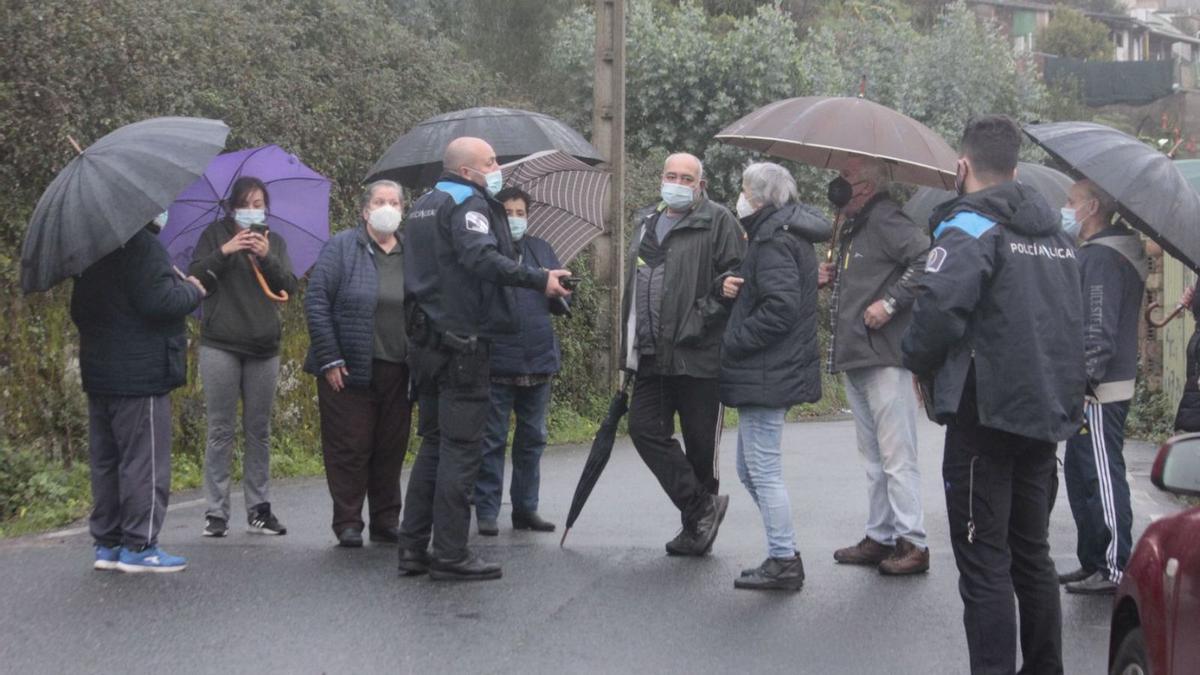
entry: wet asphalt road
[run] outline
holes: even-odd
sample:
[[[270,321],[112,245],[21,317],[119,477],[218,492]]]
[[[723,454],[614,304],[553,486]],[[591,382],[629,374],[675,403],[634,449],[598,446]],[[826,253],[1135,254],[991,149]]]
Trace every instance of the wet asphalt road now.
[[[190,568],[181,574],[132,576],[91,570],[88,535],[70,531],[0,543],[0,670],[10,673],[97,673],[612,672],[965,673],[968,666],[957,583],[940,486],[941,430],[928,422],[919,428],[925,505],[932,556],[931,573],[917,578],[883,578],[871,569],[834,565],[831,551],[859,540],[865,513],[865,482],[854,445],[853,423],[838,421],[787,425],[785,467],[808,581],[800,594],[736,591],[731,583],[742,567],[761,562],[765,547],[760,518],[733,471],[734,431],[727,431],[721,446],[722,487],[733,499],[712,555],[698,560],[666,557],[662,546],[678,530],[678,515],[624,438],[563,550],[553,535],[510,531],[506,501],[500,537],[472,539],[485,556],[504,563],[503,580],[470,584],[447,584],[396,575],[394,546],[339,549],[329,528],[330,500],[321,478],[275,484],[272,504],[290,530],[284,537],[252,536],[236,526],[224,540],[201,539],[202,508],[194,493],[177,495],[160,541],[166,550],[190,558]],[[1066,673],[1104,672],[1110,599],[1063,596]],[[542,465],[542,514],[561,524],[587,450],[583,446],[548,450]],[[1134,487],[1135,537],[1153,516],[1180,508],[1148,484],[1153,447],[1133,443],[1126,451]],[[1063,492],[1052,518],[1052,547],[1060,569],[1073,568],[1074,531]]]

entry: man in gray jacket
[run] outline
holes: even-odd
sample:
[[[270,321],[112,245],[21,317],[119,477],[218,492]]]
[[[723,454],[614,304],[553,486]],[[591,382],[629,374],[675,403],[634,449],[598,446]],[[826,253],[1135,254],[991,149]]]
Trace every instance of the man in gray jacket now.
[[[912,386],[912,374],[901,366],[900,341],[908,325],[915,288],[931,241],[925,231],[906,217],[887,191],[888,170],[881,160],[854,157],[829,185],[829,198],[844,220],[834,262],[821,265],[819,285],[833,284],[831,315],[833,325],[829,364],[830,373],[842,373],[846,394],[855,418],[859,451],[865,463],[868,482],[868,514],[864,537],[857,544],[837,550],[833,556],[838,563],[876,566],[882,574],[903,575],[927,572],[929,561],[920,495],[916,430],[917,401]]]
[[[720,343],[728,313],[718,278],[739,265],[746,246],[741,225],[726,208],[707,199],[701,161],[691,154],[679,153],[667,157],[662,176],[661,203],[638,214],[631,248],[623,304],[625,369],[636,374],[629,416],[629,432],[636,449],[681,513],[682,531],[666,545],[667,554],[701,556],[709,552],[728,503],[728,496],[718,496],[717,447],[722,417],[718,386]],[[686,453],[674,436],[674,418],[678,413]]]
[[[1064,228],[1070,231],[1077,225],[1081,242],[1078,255],[1082,278],[1085,364],[1088,380],[1084,425],[1067,441],[1064,460],[1064,474],[1070,507],[1078,529],[1077,553],[1081,568],[1059,576],[1068,593],[1113,594],[1131,553],[1132,511],[1123,453],[1125,423],[1134,391],[1138,352],[1138,325],[1148,265],[1140,237],[1127,227],[1111,225],[1117,203],[1090,180],[1075,182],[1068,194],[1067,206],[1062,210]]]

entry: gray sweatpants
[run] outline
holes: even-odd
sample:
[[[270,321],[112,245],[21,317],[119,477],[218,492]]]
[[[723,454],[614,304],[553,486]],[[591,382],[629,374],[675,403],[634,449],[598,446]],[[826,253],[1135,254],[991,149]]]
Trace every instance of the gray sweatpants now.
[[[169,396],[133,397],[89,395],[89,446],[93,508],[89,521],[89,529],[96,543],[109,547],[120,544],[133,549],[155,544],[166,514],[170,490],[172,421]]]
[[[234,446],[238,400],[243,402],[242,426],[244,435],[243,474],[243,490],[247,509],[269,501],[268,487],[270,471],[269,449],[271,416],[280,362],[279,357],[254,358],[202,345],[199,351],[198,365],[207,407],[207,437],[205,455],[204,488],[207,503],[206,516],[215,516],[228,521],[230,514],[230,468]]]

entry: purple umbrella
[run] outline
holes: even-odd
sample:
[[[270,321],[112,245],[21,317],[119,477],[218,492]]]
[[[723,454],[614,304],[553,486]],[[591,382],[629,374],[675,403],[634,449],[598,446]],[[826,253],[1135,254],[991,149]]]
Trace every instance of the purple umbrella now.
[[[331,181],[303,164],[297,157],[273,144],[217,156],[209,164],[202,177],[183,191],[170,206],[167,225],[160,236],[174,263],[182,270],[191,262],[194,248],[201,234],[208,225],[224,216],[225,212],[220,202],[227,197],[234,181],[243,175],[257,177],[267,185],[271,203],[266,224],[286,241],[295,274],[300,277],[313,265],[323,244],[329,237],[329,204]]]

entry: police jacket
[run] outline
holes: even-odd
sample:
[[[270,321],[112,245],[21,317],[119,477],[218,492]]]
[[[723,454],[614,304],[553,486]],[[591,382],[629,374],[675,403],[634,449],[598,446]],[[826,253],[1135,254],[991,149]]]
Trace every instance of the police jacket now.
[[[460,177],[447,174],[442,177],[432,190],[423,195],[411,206],[404,224],[404,263],[406,304],[419,306],[437,332],[449,332],[461,337],[478,336],[489,339],[517,331],[510,285],[543,290],[548,280],[548,271],[524,266],[518,262],[503,206],[485,193],[481,187]]]
[[[493,339],[490,357],[490,374],[494,376],[549,375],[557,373],[560,368],[560,348],[551,319],[551,302],[542,291],[523,288],[513,290],[515,321],[518,328],[516,332]],[[517,244],[521,264],[534,269],[558,269],[561,265],[551,247],[545,240],[526,234]]]
[[[1133,398],[1138,358],[1138,330],[1141,319],[1141,307],[1148,267],[1143,245],[1136,233],[1126,227],[1109,227],[1095,234],[1079,247],[1078,256],[1081,269],[1085,330],[1084,334],[1085,362],[1091,393],[1102,403],[1127,401]]]
[[[84,392],[94,395],[146,397],[165,394],[186,382],[186,318],[201,302],[201,291],[176,275],[165,248],[148,229],[142,229],[125,244],[88,268],[75,280],[69,312],[80,333],[80,367]]]
[[[831,228],[828,220],[810,207],[789,202],[780,208],[768,206],[742,220],[749,238],[745,258],[734,275],[744,278],[744,283],[733,304],[722,342],[719,392],[722,403],[733,407],[754,406],[781,408],[819,400],[821,396],[820,350],[817,334],[817,261],[812,242],[828,240]]]
[[[639,335],[647,335],[647,327],[639,324],[639,316],[652,319],[654,325],[649,327],[657,375],[686,375],[699,378],[717,378],[720,370],[719,348],[729,309],[721,299],[719,277],[739,265],[745,250],[744,231],[730,210],[704,197],[692,207],[661,241],[651,246],[643,246],[665,208],[664,203],[638,211],[629,254],[622,306],[624,368],[637,372],[640,355]],[[656,269],[656,274],[639,284],[639,274],[647,275],[648,268]]]
[[[1075,434],[1081,423],[1086,383],[1083,354],[1083,313],[1079,302],[1080,274],[1075,251],[1057,216],[1037,191],[1013,181],[957,198],[938,207],[931,221],[939,223],[918,289],[911,324],[902,341],[904,366],[932,385],[926,409],[940,423],[953,422],[959,411],[968,374],[974,364],[976,411],[980,425],[1054,443]]]

